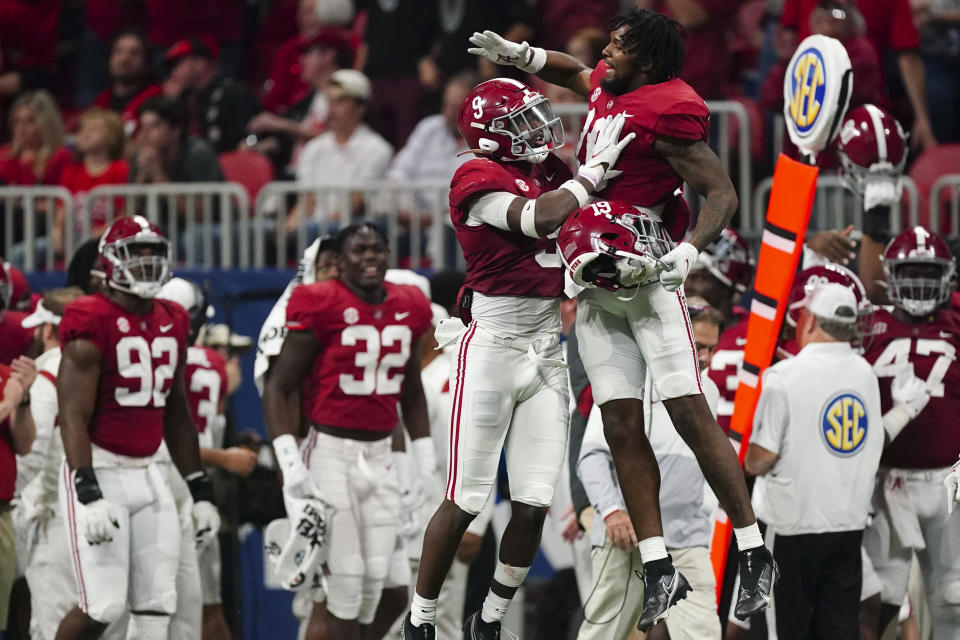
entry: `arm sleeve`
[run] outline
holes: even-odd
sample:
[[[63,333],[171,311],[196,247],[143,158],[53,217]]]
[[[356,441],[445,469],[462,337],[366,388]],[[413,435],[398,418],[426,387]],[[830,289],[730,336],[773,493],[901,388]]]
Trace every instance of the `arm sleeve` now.
[[[754,416],[751,444],[755,444],[773,453],[780,453],[786,428],[789,423],[789,409],[787,393],[783,387],[778,376],[772,374],[768,371],[763,377],[763,386]]]
[[[616,481],[612,457],[609,453],[600,449],[594,449],[581,455],[577,469],[577,473],[588,497],[598,515],[602,518],[617,510],[625,510],[624,501]]]
[[[507,222],[507,212],[510,205],[517,196],[511,193],[502,191],[496,191],[479,195],[469,208],[469,219],[477,225],[485,223],[496,228],[509,231],[510,229]]]

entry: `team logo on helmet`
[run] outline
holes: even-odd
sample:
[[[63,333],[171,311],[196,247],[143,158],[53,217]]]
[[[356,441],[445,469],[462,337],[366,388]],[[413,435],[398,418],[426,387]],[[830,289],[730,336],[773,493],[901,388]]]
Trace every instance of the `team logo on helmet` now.
[[[821,430],[825,444],[832,454],[844,457],[852,456],[860,451],[865,444],[869,426],[864,402],[858,395],[852,392],[842,392],[829,400],[824,407],[821,417]]]

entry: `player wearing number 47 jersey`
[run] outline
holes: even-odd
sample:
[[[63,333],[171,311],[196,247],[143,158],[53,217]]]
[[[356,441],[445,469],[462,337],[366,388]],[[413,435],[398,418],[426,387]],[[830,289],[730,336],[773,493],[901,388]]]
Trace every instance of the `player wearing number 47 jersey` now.
[[[893,308],[874,313],[874,335],[865,354],[879,377],[885,428],[890,439],[882,457],[874,498],[874,519],[864,534],[864,547],[880,579],[884,608],[879,627],[881,631],[897,613],[906,593],[911,560],[915,553],[920,564],[932,617],[933,639],[960,638],[960,523],[960,519],[948,511],[950,497],[941,483],[960,453],[960,427],[956,418],[960,410],[960,367],[956,361],[960,343],[960,317],[949,305],[955,261],[945,241],[920,226],[898,234],[884,250],[883,264]]]
[[[60,326],[62,357],[57,383],[60,427],[66,456],[60,479],[60,504],[65,518],[77,584],[79,607],[70,611],[58,627],[57,640],[99,637],[106,625],[130,610],[138,639],[165,640],[176,605],[175,581],[181,525],[167,480],[153,458],[163,440],[193,496],[192,517],[198,544],[215,535],[220,522],[212,503],[212,487],[201,466],[197,434],[189,414],[183,377],[189,320],[185,311],[175,303],[154,298],[170,275],[169,244],[155,225],[139,215],[115,221],[100,240],[99,257],[108,292],[80,298],[66,306]]]
[[[284,479],[284,498],[293,533],[278,560],[278,574],[285,586],[295,589],[323,558],[302,562],[292,576],[286,570],[288,550],[302,548],[311,559],[318,546],[326,556],[326,604],[314,604],[316,615],[325,617],[324,630],[307,629],[310,640],[359,640],[374,618],[400,531],[400,492],[391,454],[391,435],[398,422],[398,402],[420,470],[437,470],[420,377],[420,338],[430,325],[432,314],[428,300],[416,287],[383,282],[387,265],[387,241],[380,228],[367,224],[349,226],[339,234],[338,278],[294,288],[286,308],[287,334],[264,387],[263,403],[266,420]],[[298,449],[293,436],[300,424],[298,392],[303,385],[311,391],[303,395],[303,411],[310,423],[310,433]],[[318,532],[307,542],[298,539],[305,530]]]

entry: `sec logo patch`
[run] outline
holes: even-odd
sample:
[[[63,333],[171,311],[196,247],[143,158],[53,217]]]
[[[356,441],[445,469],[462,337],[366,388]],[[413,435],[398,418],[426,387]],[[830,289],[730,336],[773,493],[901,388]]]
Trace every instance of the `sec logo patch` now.
[[[827,402],[821,416],[821,431],[827,448],[834,454],[845,457],[853,455],[859,452],[865,444],[869,426],[864,403],[858,395],[848,392],[844,392],[835,396]]]
[[[809,132],[817,121],[822,109],[826,92],[826,69],[821,52],[815,48],[810,48],[802,53],[796,60],[794,67],[788,72],[790,97],[789,102],[789,113],[796,126],[798,132],[802,134]]]

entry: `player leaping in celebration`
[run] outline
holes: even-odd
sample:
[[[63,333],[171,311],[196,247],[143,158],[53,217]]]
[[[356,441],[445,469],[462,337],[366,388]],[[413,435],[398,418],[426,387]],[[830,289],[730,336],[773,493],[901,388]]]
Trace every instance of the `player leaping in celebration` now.
[[[601,60],[592,71],[570,55],[510,42],[489,31],[472,35],[470,52],[501,64],[511,64],[590,99],[578,156],[583,162],[595,147],[597,134],[612,118],[626,116],[624,130],[638,137],[624,152],[615,170],[619,175],[596,193],[605,200],[627,202],[661,223],[675,242],[684,237],[688,215],[680,190],[685,182],[706,199],[690,238],[661,257],[660,286],[641,287],[632,302],[619,301],[613,292],[589,288],[579,297],[577,331],[580,352],[600,409],[626,503],[635,528],[645,569],[646,597],[640,627],[647,628],[662,617],[670,606],[685,593],[685,580],[675,572],[664,546],[657,502],[659,475],[655,457],[644,435],[641,398],[645,367],[650,369],[657,390],[681,436],[694,452],[705,476],[733,523],[740,553],[741,588],[735,613],[742,617],[757,614],[768,606],[775,577],[773,561],[763,544],[737,457],[711,415],[702,394],[682,286],[699,253],[723,231],[737,207],[737,195],[717,156],[706,146],[709,112],[705,103],[679,76],[684,62],[684,46],[678,23],[649,10],[635,9],[610,21],[611,37]]]
[[[59,328],[62,344],[62,358],[57,379],[60,427],[66,458],[60,478],[60,502],[68,530],[80,605],[64,616],[55,639],[99,638],[108,623],[116,621],[129,607],[138,639],[167,640],[171,614],[177,609],[175,583],[180,542],[180,522],[169,486],[153,459],[164,438],[174,462],[189,486],[195,503],[192,510],[198,544],[216,536],[219,520],[212,502],[212,484],[202,469],[197,436],[187,405],[183,374],[190,320],[178,304],[154,298],[170,275],[169,244],[156,226],[140,215],[115,221],[100,240],[99,257],[107,286],[107,292],[81,297],[66,306]]]
[[[466,98],[459,112],[459,131],[477,157],[462,165],[453,176],[449,201],[451,217],[468,266],[460,301],[461,320],[443,321],[436,334],[442,347],[459,339],[456,372],[450,379],[454,390],[446,497],[427,526],[412,609],[404,624],[405,639],[432,640],[435,636],[436,607],[441,587],[466,528],[489,498],[496,476],[501,449],[505,448],[511,495],[511,519],[503,534],[494,579],[481,611],[472,614],[464,627],[466,639],[497,639],[508,605],[529,570],[539,545],[541,531],[565,457],[567,430],[567,382],[561,355],[559,297],[563,289],[563,277],[553,235],[571,212],[582,206],[634,136],[619,137],[625,118],[611,119],[575,178],[551,150],[563,145],[562,128],[545,97],[516,80],[500,78],[479,84]],[[459,328],[459,338],[443,338],[446,326]]]
[[[391,451],[391,435],[398,422],[397,406],[399,402],[419,469],[435,469],[436,463],[420,376],[420,337],[431,326],[432,312],[428,300],[415,286],[386,283],[387,239],[379,228],[366,223],[343,228],[338,237],[338,278],[299,286],[292,291],[286,311],[288,333],[264,386],[263,410],[284,479],[284,498],[291,524],[301,522],[302,505],[323,501],[333,507],[327,539],[317,541],[327,546],[326,626],[324,631],[307,630],[308,637],[342,640],[359,640],[376,613],[400,528],[400,493]],[[303,396],[303,410],[311,424],[309,435],[299,449],[293,436],[300,426],[299,393],[303,384],[312,392]]]

